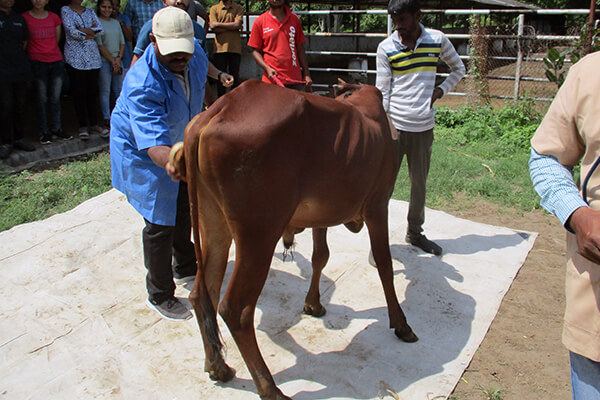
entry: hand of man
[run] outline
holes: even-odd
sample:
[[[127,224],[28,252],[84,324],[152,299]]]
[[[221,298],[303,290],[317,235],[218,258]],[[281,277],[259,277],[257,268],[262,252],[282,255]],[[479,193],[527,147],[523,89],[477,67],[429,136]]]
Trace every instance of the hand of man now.
[[[234,77],[231,75],[227,73],[223,72],[219,76],[221,84],[225,87],[229,87],[233,85],[234,83]]]
[[[274,76],[276,76],[278,75],[276,70],[271,67],[267,65],[267,70],[266,70],[268,78],[272,80]]]
[[[312,78],[308,75],[307,74],[304,78],[304,83],[307,90],[310,91],[312,89],[312,85],[313,83]]]
[[[580,207],[574,212],[569,219],[569,225],[576,235],[578,247],[578,252],[587,259],[595,263],[600,264],[600,212],[587,207]]]
[[[435,87],[437,88],[434,88],[431,99],[431,106],[433,106],[434,102],[439,99],[443,96],[443,92],[439,87]]]
[[[173,181],[179,181],[184,180],[184,175],[182,175],[170,162],[166,162],[165,169]]]

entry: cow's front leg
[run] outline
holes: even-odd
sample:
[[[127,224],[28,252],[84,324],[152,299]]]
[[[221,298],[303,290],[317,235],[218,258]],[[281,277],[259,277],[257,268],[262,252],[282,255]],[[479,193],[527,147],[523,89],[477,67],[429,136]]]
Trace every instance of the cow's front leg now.
[[[329,251],[326,238],[327,228],[312,228],[313,242],[312,267],[313,270],[310,287],[305,300],[304,309],[305,314],[321,317],[326,313],[326,309],[321,305],[320,300],[319,286],[321,274],[329,258]]]
[[[371,218],[366,220],[370,238],[372,251],[383,288],[386,301],[388,308],[388,313],[390,321],[390,327],[394,329],[394,332],[397,337],[406,342],[416,342],[418,338],[411,329],[401,308],[396,295],[394,285],[394,278],[390,251],[389,246],[389,237],[387,225],[387,203],[385,209],[380,212],[378,218]]]

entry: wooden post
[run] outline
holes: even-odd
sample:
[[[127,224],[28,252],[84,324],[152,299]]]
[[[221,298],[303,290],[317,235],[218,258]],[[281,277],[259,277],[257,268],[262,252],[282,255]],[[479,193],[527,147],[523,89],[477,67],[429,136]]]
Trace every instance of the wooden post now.
[[[520,14],[519,17],[518,29],[517,46],[518,50],[516,68],[515,76],[514,95],[514,100],[515,102],[519,100],[520,79],[521,75],[521,67],[523,56],[522,41],[523,41],[522,37],[524,32],[524,14]]]
[[[595,12],[596,4],[596,0],[591,0],[590,4],[590,8],[587,33],[586,41],[585,46],[585,54],[589,54],[591,51],[591,45],[592,35],[594,28]]]
[[[251,27],[250,26],[250,15],[249,17],[250,4],[249,0],[246,0],[246,8],[245,12],[246,24],[246,39],[248,40],[250,36]]]

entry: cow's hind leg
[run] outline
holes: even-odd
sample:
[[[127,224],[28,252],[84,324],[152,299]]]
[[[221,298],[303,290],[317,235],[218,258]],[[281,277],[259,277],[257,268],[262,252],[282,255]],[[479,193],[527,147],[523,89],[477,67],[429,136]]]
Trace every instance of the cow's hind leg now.
[[[325,315],[326,309],[321,305],[320,301],[319,284],[322,271],[328,260],[329,256],[329,251],[326,238],[327,232],[327,228],[312,228],[313,240],[312,268],[313,270],[310,287],[305,300],[304,311],[306,314],[318,317]]]
[[[390,251],[389,246],[389,237],[387,221],[387,205],[380,207],[382,211],[378,213],[373,217],[366,219],[366,223],[369,231],[372,251],[377,267],[379,276],[382,284],[387,305],[390,323],[390,327],[394,329],[394,332],[397,337],[406,342],[416,342],[418,338],[411,329],[401,308],[396,295],[394,285],[394,278]]]
[[[225,363],[222,351],[222,344],[216,316],[216,311],[228,258],[229,248],[231,244],[232,238],[223,216],[216,208],[209,208],[208,212],[204,209],[200,212],[201,216],[202,248],[197,247],[198,269],[194,285],[189,297],[190,301],[193,305],[203,341],[205,353],[205,370],[211,379],[225,382],[231,380],[236,372]],[[203,200],[205,208],[212,203],[210,197]],[[199,239],[195,230],[195,242],[200,243]],[[193,219],[198,222],[197,216]]]
[[[235,237],[236,247],[236,266],[226,292],[219,307],[219,312],[227,324],[251,374],[260,398],[264,400],[291,400],[276,387],[272,376],[259,350],[256,338],[254,324],[254,317],[256,304],[267,277],[274,250],[279,237],[267,239],[253,233]]]

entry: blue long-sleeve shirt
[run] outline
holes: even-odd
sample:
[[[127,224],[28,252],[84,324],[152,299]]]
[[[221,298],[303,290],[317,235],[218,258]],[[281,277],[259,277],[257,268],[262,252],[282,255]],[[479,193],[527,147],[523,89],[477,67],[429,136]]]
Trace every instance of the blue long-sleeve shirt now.
[[[541,206],[548,211],[557,217],[563,225],[568,229],[565,225],[572,213],[579,208],[588,206],[581,196],[573,177],[572,169],[559,163],[557,159],[553,157],[539,154],[532,148],[529,163],[529,169],[534,188],[541,198]]]

